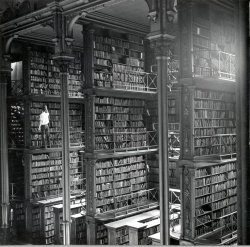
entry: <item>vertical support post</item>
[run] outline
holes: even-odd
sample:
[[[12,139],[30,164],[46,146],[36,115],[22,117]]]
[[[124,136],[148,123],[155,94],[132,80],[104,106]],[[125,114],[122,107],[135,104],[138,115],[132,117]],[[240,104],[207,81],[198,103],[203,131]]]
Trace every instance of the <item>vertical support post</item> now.
[[[3,236],[4,238],[1,243],[6,244],[7,239],[8,235],[9,221],[9,178],[8,155],[8,139],[7,134],[8,130],[7,119],[7,84],[10,79],[11,67],[10,60],[10,56],[2,54],[3,48],[3,39],[0,35],[0,49],[1,47],[0,56],[0,102],[1,107],[0,116],[0,161],[1,183],[1,217],[0,215],[1,223],[1,227],[3,231]]]
[[[162,245],[169,245],[170,241],[169,214],[169,194],[168,149],[168,103],[167,86],[169,81],[168,74],[168,68],[169,50],[171,42],[176,37],[171,34],[173,30],[173,26],[171,22],[168,18],[168,8],[173,6],[169,6],[175,2],[173,1],[146,1],[149,7],[149,16],[151,20],[151,31],[148,38],[155,53],[157,62],[157,75],[158,73],[157,82],[158,106],[158,132],[159,154],[159,166],[160,196],[160,235]]]
[[[68,72],[69,60],[58,60],[60,67],[61,90],[61,108],[62,130],[62,166],[63,174],[62,172],[63,180],[63,245],[70,245],[70,188],[70,175],[69,162],[70,164],[69,157],[69,146],[70,142],[69,135],[69,110],[68,87]]]
[[[60,0],[56,0],[48,5],[54,13],[54,23],[55,39],[53,39],[55,46],[55,54],[53,58],[59,66],[60,70],[61,92],[61,108],[62,130],[62,167],[63,175],[62,173],[63,183],[63,245],[70,245],[70,219],[71,221],[70,212],[70,175],[69,162],[70,164],[69,155],[70,137],[69,126],[69,110],[68,87],[68,69],[70,62],[75,58],[72,55],[72,47],[73,37],[68,37],[68,33],[67,17],[63,15],[63,10],[59,4]],[[68,20],[71,24],[70,18]]]
[[[95,180],[96,176],[95,167],[96,160],[91,158],[87,160],[86,175],[87,180],[86,189],[86,201],[87,199],[86,212],[87,232],[87,244],[90,245],[95,245],[96,243],[96,222],[95,218],[96,210],[96,187]]]
[[[161,54],[163,55],[157,55],[156,60],[157,58],[158,78],[157,84],[158,100],[158,135],[159,141],[158,139],[159,145],[159,164],[160,186],[160,197],[161,223],[160,227],[161,245],[169,245],[170,238],[169,225],[169,204],[168,206],[169,201],[168,199],[169,195],[168,166],[168,127],[167,129],[168,123],[168,99],[166,83],[168,79],[167,76],[167,66],[168,56]]]
[[[2,220],[1,225],[4,229],[8,227],[8,218],[9,196],[9,184],[8,163],[8,149],[7,128],[7,78],[3,78],[8,75],[1,73],[0,90],[0,103],[1,107],[0,118],[0,144],[1,156],[0,154],[1,163],[0,161],[1,167],[1,210]]]
[[[249,53],[247,51],[248,46],[247,42],[248,26],[248,1],[244,0],[240,1],[235,1],[235,19],[236,41],[236,83],[237,87],[236,96],[236,115],[237,137],[237,191],[241,192],[237,194],[237,237],[238,245],[250,245],[250,238],[249,234],[250,230],[250,211],[249,213],[250,204],[249,175],[250,177],[249,158],[249,100],[248,96],[249,92],[249,84],[247,78]]]

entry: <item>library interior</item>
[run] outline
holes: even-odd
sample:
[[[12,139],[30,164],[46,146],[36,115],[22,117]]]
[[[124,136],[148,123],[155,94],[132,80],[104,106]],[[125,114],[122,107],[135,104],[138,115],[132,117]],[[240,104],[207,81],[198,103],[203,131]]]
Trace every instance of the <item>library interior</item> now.
[[[0,0],[0,189],[0,244],[5,245],[225,245],[250,245],[250,223],[249,138],[249,112],[247,68],[248,26],[248,0],[29,0]]]

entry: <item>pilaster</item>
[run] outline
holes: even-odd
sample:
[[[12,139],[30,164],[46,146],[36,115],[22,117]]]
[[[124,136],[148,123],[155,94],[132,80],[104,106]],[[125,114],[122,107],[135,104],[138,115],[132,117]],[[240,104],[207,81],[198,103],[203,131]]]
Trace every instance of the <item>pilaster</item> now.
[[[85,83],[84,87],[88,88],[92,88],[94,86],[93,71],[94,63],[93,59],[94,49],[94,30],[92,26],[90,25],[88,26],[84,25],[83,28],[83,44],[84,48],[83,63],[83,70],[85,78]]]
[[[185,78],[192,78],[193,72],[193,35],[193,7],[194,3],[193,0],[183,0],[178,2],[179,33],[180,41],[180,82]]]
[[[191,130],[193,130],[194,123],[193,120],[193,116],[194,110],[193,112],[194,92],[194,86],[189,85],[185,85],[182,87],[181,104],[182,104],[181,111],[181,140],[181,150],[180,159],[192,160],[194,155],[194,149],[193,134],[195,133],[191,133]]]

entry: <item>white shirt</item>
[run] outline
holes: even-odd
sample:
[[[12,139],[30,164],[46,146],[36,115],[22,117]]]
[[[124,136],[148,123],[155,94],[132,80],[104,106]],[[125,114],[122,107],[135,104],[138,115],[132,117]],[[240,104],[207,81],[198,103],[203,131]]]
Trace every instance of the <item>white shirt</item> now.
[[[49,113],[48,112],[46,113],[47,112],[42,112],[40,115],[40,125],[45,125],[49,124]]]

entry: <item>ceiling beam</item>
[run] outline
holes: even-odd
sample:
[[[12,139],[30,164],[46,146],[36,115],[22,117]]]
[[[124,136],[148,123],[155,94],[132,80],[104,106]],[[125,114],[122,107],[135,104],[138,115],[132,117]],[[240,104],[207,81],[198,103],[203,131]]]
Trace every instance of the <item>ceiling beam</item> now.
[[[104,27],[108,27],[114,29],[122,30],[126,32],[126,31],[143,34],[144,35],[149,33],[150,29],[149,24],[148,26],[146,25],[140,24],[130,21],[120,18],[115,17],[110,15],[99,12],[96,12],[89,14],[82,18],[77,23],[82,24],[86,22],[92,22],[97,25]]]

